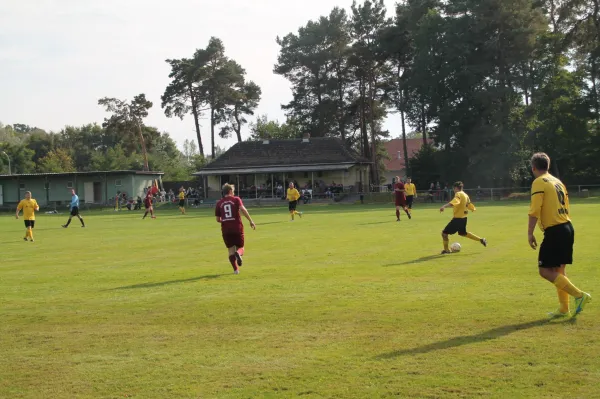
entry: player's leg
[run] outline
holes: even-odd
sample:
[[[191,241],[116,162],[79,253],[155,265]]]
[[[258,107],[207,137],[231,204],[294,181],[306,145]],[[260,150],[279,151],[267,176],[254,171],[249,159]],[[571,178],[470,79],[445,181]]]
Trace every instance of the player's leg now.
[[[29,224],[29,233],[30,241],[33,242],[34,242],[33,232],[34,224],[35,226],[35,221],[33,220],[31,220]]]
[[[295,209],[295,207],[292,201],[290,201],[288,205],[288,209],[291,217],[291,221],[294,221]]]
[[[449,244],[449,237],[448,233],[444,232],[442,232],[443,248],[442,254],[446,254],[450,253]]]
[[[82,227],[85,227],[85,223],[81,215],[78,212],[77,216],[81,223]]]
[[[27,220],[25,220],[24,223],[26,231],[25,234],[24,241],[28,241],[29,237],[29,231],[30,233],[29,226],[29,221]]]
[[[64,228],[66,228],[70,225],[72,218],[72,216],[70,215],[66,224],[61,226]]]
[[[572,264],[572,259],[574,239],[574,231],[571,223],[557,226],[546,229],[544,239],[540,247],[538,263],[540,276],[554,284],[556,288],[561,290],[574,297],[576,307],[575,312],[575,316],[581,312],[587,303],[591,302],[591,295],[582,291],[569,280],[564,271],[566,264]]]
[[[409,219],[412,219],[412,217],[411,213],[409,209],[406,205],[403,205],[403,209],[404,211],[407,215]]]
[[[570,297],[568,293],[560,288],[556,287],[558,297],[559,301],[559,307],[558,311],[550,314],[551,317],[558,317],[567,316],[570,314],[569,303]],[[558,268],[557,272],[562,275],[566,277],[566,273],[565,271],[566,265],[562,265]]]
[[[461,230],[461,220],[459,219],[453,218],[447,225],[442,232],[443,245],[444,249],[443,248],[442,254],[447,254],[451,253],[449,246],[449,236],[455,234]]]
[[[235,251],[234,255],[236,258],[237,264],[240,268],[242,266],[243,262],[242,256],[244,255],[244,248],[245,242],[244,237],[244,233],[241,233],[236,239]]]
[[[396,204],[396,215],[397,221],[400,221],[400,208],[399,204]]]

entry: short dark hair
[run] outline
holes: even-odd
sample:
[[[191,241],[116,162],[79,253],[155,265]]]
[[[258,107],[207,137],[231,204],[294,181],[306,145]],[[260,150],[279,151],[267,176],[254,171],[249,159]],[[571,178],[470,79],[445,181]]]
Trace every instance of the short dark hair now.
[[[464,185],[462,181],[455,181],[457,182],[453,183],[453,187],[463,189]]]
[[[531,159],[531,166],[538,170],[543,171],[548,171],[550,166],[550,158],[546,153],[540,152],[534,154]]]

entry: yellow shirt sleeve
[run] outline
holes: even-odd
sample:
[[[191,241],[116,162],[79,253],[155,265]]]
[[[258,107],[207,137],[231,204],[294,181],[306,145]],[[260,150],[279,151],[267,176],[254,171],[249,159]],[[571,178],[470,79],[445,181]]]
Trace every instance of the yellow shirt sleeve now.
[[[537,179],[532,183],[531,196],[531,200],[529,212],[529,216],[539,219],[541,218],[542,207],[544,198],[544,185],[542,181]]]
[[[22,210],[24,205],[22,200],[21,200],[18,205],[17,208],[20,212]]]
[[[454,206],[456,206],[460,205],[461,201],[461,199],[458,194],[449,202]]]
[[[467,207],[469,210],[474,212],[475,210],[476,212],[476,208],[473,203],[469,203],[467,206]]]

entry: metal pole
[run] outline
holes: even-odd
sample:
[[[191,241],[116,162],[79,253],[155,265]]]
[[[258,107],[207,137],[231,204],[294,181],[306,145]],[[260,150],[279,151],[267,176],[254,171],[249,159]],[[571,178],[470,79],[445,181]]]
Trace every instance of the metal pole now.
[[[258,199],[258,187],[257,178],[257,174],[255,174],[255,198]]]
[[[313,198],[315,193],[314,178],[314,172],[311,172],[311,201]]]
[[[271,176],[272,194],[272,198],[274,198],[274,176],[272,172]]]

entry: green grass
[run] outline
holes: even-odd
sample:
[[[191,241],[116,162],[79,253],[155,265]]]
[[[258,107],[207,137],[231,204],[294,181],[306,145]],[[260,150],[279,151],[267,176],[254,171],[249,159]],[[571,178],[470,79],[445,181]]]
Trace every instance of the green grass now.
[[[571,208],[577,233],[574,265],[567,268],[573,282],[597,297],[575,321],[546,323],[545,314],[557,307],[556,289],[537,275],[536,253],[528,247],[526,238],[527,204],[481,205],[469,222],[470,230],[489,239],[489,248],[461,238],[461,252],[442,258],[440,232],[451,214],[440,215],[436,207],[418,205],[412,221],[395,222],[393,206],[304,206],[305,218],[289,224],[285,209],[250,209],[259,228],[246,233],[247,251],[241,275],[233,276],[212,210],[191,210],[186,217],[160,208],[157,220],[140,220],[139,213],[105,211],[86,215],[87,229],[81,229],[75,221],[68,230],[60,229],[67,215],[39,215],[33,244],[22,242],[23,222],[7,215],[0,217],[0,398],[371,398],[400,397],[425,398],[517,397],[522,398],[600,398],[600,307],[598,233],[600,204],[593,200],[576,202]]]

